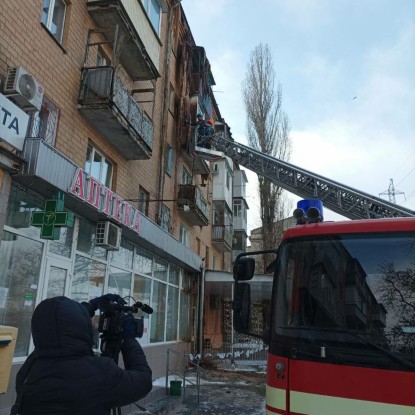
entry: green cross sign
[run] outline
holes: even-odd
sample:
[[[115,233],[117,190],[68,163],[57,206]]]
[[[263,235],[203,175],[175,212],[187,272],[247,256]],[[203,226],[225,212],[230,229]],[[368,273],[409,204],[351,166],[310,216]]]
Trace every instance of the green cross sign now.
[[[40,237],[43,239],[47,239],[58,240],[60,236],[60,227],[65,226],[71,226],[73,220],[72,215],[67,212],[63,211],[64,203],[63,199],[57,199],[55,200],[46,200],[44,211],[37,212],[33,212],[31,218],[31,225],[41,227],[41,233]]]

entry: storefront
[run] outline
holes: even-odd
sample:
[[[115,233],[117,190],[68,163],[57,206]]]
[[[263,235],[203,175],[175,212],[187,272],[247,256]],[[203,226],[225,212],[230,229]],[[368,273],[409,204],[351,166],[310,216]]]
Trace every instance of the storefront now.
[[[79,168],[53,148],[37,140],[36,146],[26,146],[24,156],[26,163],[20,174],[14,177],[10,192],[6,219],[0,249],[0,324],[18,327],[19,331],[15,353],[15,362],[23,361],[33,347],[30,334],[30,320],[35,306],[43,299],[63,294],[77,301],[84,301],[107,292],[111,292],[148,304],[155,310],[151,315],[144,314],[145,332],[140,342],[151,353],[151,346],[159,347],[174,342],[189,342],[197,334],[192,332],[196,307],[199,301],[197,292],[200,270],[200,258],[145,216],[138,217],[133,207],[123,208],[123,212],[129,211],[130,221],[120,214],[116,223],[123,229],[119,250],[108,250],[96,244],[96,222],[105,219],[113,219],[118,205],[127,205],[112,191],[111,202],[114,208],[105,212],[105,205],[98,206],[86,190],[84,197],[73,190],[80,176]],[[65,210],[74,213],[73,225],[60,227],[59,240],[41,239],[41,227],[30,226],[33,212],[42,212],[45,208],[45,201],[53,197],[57,190],[63,193]],[[106,191],[101,193],[104,203]],[[49,160],[42,159],[46,153]],[[97,189],[96,184],[90,187]]]

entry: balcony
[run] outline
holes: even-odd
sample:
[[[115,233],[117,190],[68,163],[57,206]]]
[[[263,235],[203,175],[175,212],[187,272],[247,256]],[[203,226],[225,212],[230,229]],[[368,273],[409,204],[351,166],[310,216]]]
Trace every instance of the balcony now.
[[[150,22],[140,0],[87,0],[87,9],[92,19],[99,28],[105,28],[118,27],[118,36],[115,40],[115,31],[105,31],[105,37],[108,42],[113,42],[122,38],[119,61],[133,81],[148,80],[160,77],[159,70],[161,43]]]
[[[179,185],[179,189],[177,201],[177,204],[182,214],[192,225],[197,226],[206,226],[209,224],[209,220],[210,208],[201,191],[197,186],[188,184],[189,185]]]
[[[230,252],[232,248],[232,243],[233,229],[231,225],[212,225],[212,243],[216,248],[222,252]]]
[[[153,125],[142,109],[130,94],[125,86],[112,67],[82,68],[80,91],[78,99],[78,109],[96,130],[100,132],[120,153],[126,160],[142,160],[151,158],[154,133]]]

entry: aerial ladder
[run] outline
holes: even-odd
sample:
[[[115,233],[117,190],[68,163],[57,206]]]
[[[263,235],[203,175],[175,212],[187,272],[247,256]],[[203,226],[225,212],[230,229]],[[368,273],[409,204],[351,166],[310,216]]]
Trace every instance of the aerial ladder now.
[[[406,208],[372,195],[326,178],[276,158],[270,156],[235,141],[229,137],[225,130],[215,133],[208,137],[200,137],[196,128],[188,143],[188,152],[191,157],[197,157],[212,161],[227,156],[241,166],[268,179],[280,187],[304,199],[320,199],[328,209],[345,217],[353,220],[392,217],[415,217],[415,211]],[[205,142],[209,142],[209,146],[204,146]]]

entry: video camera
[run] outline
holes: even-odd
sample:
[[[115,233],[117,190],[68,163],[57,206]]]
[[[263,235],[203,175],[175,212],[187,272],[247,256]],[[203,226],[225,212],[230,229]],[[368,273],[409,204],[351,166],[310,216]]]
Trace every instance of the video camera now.
[[[115,358],[119,351],[122,342],[123,322],[126,318],[131,318],[133,313],[137,313],[139,309],[148,314],[153,314],[153,309],[148,305],[137,301],[131,306],[127,306],[124,300],[116,302],[105,299],[99,303],[100,317],[99,316],[98,331],[100,332],[101,344],[101,351],[103,355]],[[143,336],[144,328],[144,316],[140,318],[134,318],[134,325],[135,337],[141,338]]]

